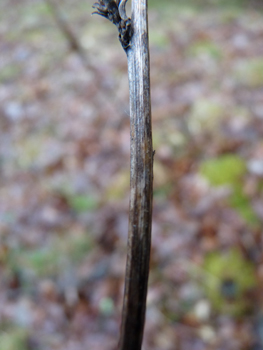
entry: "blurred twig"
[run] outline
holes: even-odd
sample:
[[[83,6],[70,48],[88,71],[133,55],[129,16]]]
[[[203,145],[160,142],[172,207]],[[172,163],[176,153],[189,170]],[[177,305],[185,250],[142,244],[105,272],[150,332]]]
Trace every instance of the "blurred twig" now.
[[[57,25],[67,42],[70,50],[75,52],[80,58],[85,68],[89,69],[93,69],[93,66],[89,63],[85,52],[78,38],[71,28],[62,14],[59,10],[57,4],[52,0],[44,0],[47,5],[48,6],[55,21]]]

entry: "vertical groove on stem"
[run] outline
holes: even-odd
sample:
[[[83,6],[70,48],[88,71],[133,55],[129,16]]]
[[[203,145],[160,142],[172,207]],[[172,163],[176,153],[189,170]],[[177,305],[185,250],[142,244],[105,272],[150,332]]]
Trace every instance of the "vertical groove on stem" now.
[[[151,240],[152,205],[153,165],[152,135],[151,124],[150,76],[149,61],[148,28],[148,0],[132,0],[132,24],[133,34],[130,47],[126,50],[128,61],[128,67],[130,98],[130,135],[131,139],[130,200],[128,246],[125,281],[125,286],[122,318],[121,333],[119,345],[119,350],[140,350],[143,337],[149,268]]]

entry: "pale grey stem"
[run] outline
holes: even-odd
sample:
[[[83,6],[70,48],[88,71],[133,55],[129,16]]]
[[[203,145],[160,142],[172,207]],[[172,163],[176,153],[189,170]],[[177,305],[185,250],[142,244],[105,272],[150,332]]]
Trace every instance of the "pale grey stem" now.
[[[148,35],[148,4],[147,0],[132,0],[132,24],[133,34],[130,45],[126,51],[128,60],[128,68],[130,99],[130,134],[131,140],[130,201],[128,247],[125,281],[125,287],[121,331],[119,346],[119,350],[140,350],[142,345],[145,316],[147,291],[149,268],[151,237],[152,207],[153,165],[152,135],[151,122],[150,81],[149,56]]]

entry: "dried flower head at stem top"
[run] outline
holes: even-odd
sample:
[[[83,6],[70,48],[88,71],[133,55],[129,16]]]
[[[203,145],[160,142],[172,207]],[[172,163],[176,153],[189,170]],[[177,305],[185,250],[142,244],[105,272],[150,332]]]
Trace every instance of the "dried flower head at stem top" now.
[[[113,24],[117,26],[119,34],[119,39],[125,51],[130,47],[130,42],[132,34],[131,19],[127,17],[126,12],[126,6],[127,0],[99,0],[92,6],[97,10],[92,13],[97,14],[102,16],[110,20]]]

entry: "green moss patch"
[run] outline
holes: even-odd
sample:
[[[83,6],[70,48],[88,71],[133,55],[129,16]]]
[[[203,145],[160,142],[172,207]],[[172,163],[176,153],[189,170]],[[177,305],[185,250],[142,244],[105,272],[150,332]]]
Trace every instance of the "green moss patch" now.
[[[240,252],[236,248],[226,253],[216,252],[208,254],[204,260],[203,267],[205,273],[204,282],[204,287],[207,298],[211,301],[213,308],[219,312],[238,316],[246,312],[249,307],[249,302],[246,298],[246,293],[256,286],[256,278],[254,266],[248,261],[244,259]]]

